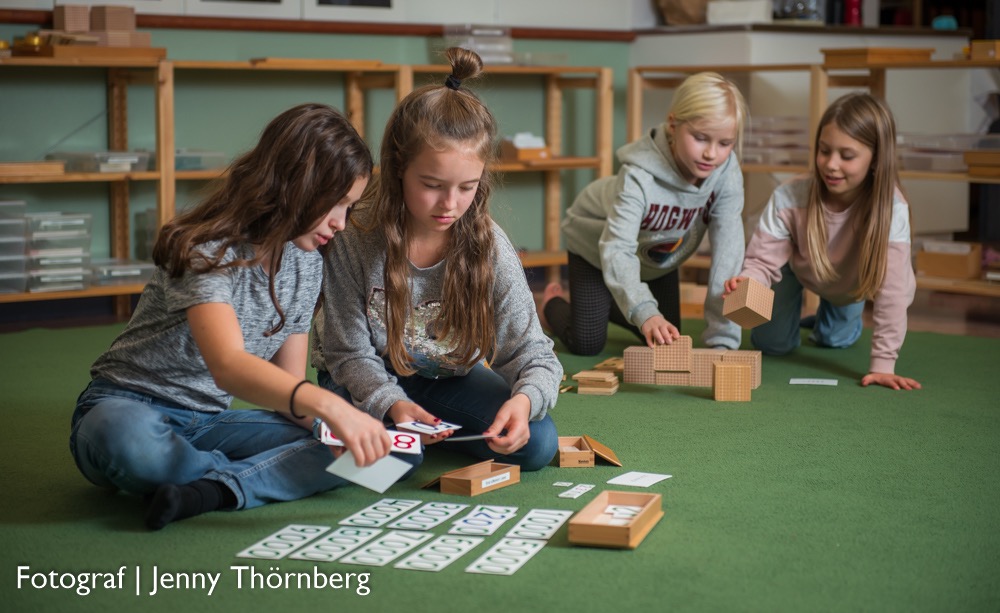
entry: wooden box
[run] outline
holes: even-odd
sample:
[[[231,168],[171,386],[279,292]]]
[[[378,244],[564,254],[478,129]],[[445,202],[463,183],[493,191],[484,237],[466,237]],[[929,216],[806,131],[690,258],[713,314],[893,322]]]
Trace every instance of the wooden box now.
[[[991,39],[987,40],[972,40],[970,46],[970,59],[975,60],[995,60],[1000,58],[1000,40]]]
[[[439,483],[441,493],[469,496],[474,496],[518,483],[520,479],[520,466],[497,463],[492,460],[489,460],[445,473],[438,478],[426,484],[422,488],[430,488]]]
[[[506,161],[520,161],[543,160],[549,159],[550,155],[547,147],[538,147],[526,148],[516,147],[512,141],[504,138],[501,142],[501,160]]]
[[[90,5],[66,5],[56,5],[53,9],[53,29],[71,33],[76,33],[87,32],[90,28]]]
[[[635,549],[663,516],[661,495],[657,494],[614,491],[603,491],[593,500],[569,520],[568,539],[572,544],[603,547]],[[606,512],[611,505],[639,506],[638,513],[626,520],[617,519]]]
[[[612,450],[591,437],[585,436],[564,436],[558,437],[558,444],[559,448],[558,461],[560,467],[595,467],[595,456],[600,458],[616,466],[623,465]]]
[[[862,67],[872,64],[899,63],[918,63],[930,61],[934,49],[928,48],[870,48],[820,49],[824,56],[824,65],[829,68],[839,68]]]
[[[922,250],[916,254],[916,271],[918,275],[959,279],[978,279],[982,271],[982,246],[978,243],[961,243],[955,242],[955,252],[938,252]]]
[[[968,167],[968,173],[970,176],[985,177],[993,177],[1000,176],[1000,150],[976,150],[964,152],[963,157],[965,163]]]

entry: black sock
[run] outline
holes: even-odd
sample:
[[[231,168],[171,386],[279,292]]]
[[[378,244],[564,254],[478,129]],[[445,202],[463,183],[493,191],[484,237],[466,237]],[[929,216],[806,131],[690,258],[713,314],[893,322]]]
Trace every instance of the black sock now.
[[[160,530],[169,523],[219,509],[236,507],[236,495],[220,482],[206,479],[201,479],[185,485],[163,484],[157,489],[147,510],[145,519],[147,527],[152,530]]]

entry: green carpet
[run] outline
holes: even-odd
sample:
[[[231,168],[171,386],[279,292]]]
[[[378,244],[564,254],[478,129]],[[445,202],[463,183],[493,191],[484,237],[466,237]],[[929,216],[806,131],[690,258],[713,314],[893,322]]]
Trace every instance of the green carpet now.
[[[549,469],[523,475],[520,484],[470,499],[419,489],[428,479],[472,461],[435,447],[415,477],[390,489],[385,496],[507,505],[580,510],[613,477],[630,469],[674,475],[646,490],[663,494],[665,516],[636,551],[572,547],[563,527],[549,544],[512,577],[465,574],[464,567],[500,538],[506,527],[441,573],[293,561],[249,561],[236,558],[235,553],[290,523],[332,525],[383,496],[355,486],[304,500],[235,513],[215,513],[180,522],[154,534],[142,528],[140,500],[91,487],[76,470],[67,448],[69,418],[92,359],[107,347],[120,325],[62,330],[38,330],[0,335],[2,450],[3,609],[9,611],[269,611],[297,609],[348,611],[584,611],[1000,611],[1000,340],[910,333],[897,370],[922,382],[925,389],[906,393],[857,385],[866,363],[871,332],[849,350],[821,350],[806,344],[790,358],[764,358],[762,384],[749,403],[716,403],[707,389],[625,385],[612,397],[563,394],[553,414],[562,435],[590,435],[616,451],[625,468]],[[250,563],[260,571],[370,572],[367,597],[353,590],[237,589],[234,566]],[[29,566],[31,573],[115,572],[126,566],[124,589],[98,588],[85,597],[67,589],[17,587],[18,566]],[[220,583],[211,597],[200,590],[171,589],[149,594],[154,566],[158,572],[221,573]],[[569,375],[620,353],[633,339],[614,331],[606,353],[592,359],[559,353]],[[559,498],[555,481],[596,484],[594,491],[574,500]],[[838,378],[838,387],[789,386],[790,377]],[[685,332],[699,339],[700,323],[687,321]],[[141,594],[136,596],[135,568],[142,571]]]

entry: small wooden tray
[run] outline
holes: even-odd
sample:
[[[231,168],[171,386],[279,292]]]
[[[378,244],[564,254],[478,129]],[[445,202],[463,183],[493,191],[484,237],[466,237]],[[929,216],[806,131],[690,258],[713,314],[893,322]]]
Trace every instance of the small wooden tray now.
[[[636,548],[663,516],[661,495],[615,491],[603,491],[569,521],[568,538],[569,542],[580,545],[632,549]],[[642,507],[638,513],[622,525],[612,525],[601,520],[602,516],[606,517],[605,511],[609,505],[625,505]]]
[[[0,176],[17,176],[40,175],[60,175],[65,174],[65,161],[31,161],[29,162],[4,162],[0,163]]]
[[[15,56],[46,57],[64,59],[162,59],[166,57],[166,49],[154,47],[114,47],[87,45],[46,45],[40,47],[36,50],[26,51],[15,46],[13,50]]]
[[[829,68],[837,68],[864,67],[870,64],[895,63],[918,63],[930,61],[934,49],[928,48],[847,48],[845,49],[820,49],[824,56],[824,65]]]

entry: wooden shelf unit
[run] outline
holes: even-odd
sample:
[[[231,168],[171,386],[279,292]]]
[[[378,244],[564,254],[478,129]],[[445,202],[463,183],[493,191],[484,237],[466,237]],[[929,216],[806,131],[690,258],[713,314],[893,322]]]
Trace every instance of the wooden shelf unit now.
[[[154,88],[155,133],[157,169],[152,171],[116,173],[69,173],[61,175],[42,174],[34,175],[28,174],[0,177],[0,184],[32,184],[86,182],[108,182],[110,190],[110,256],[118,258],[128,258],[130,253],[129,209],[129,185],[131,181],[155,181],[158,218],[162,221],[173,217],[175,198],[173,112],[173,69],[171,64],[154,58],[54,58],[12,57],[0,59],[0,79],[11,70],[33,70],[86,68],[99,69],[104,72],[107,87],[108,147],[112,150],[128,150],[128,86],[133,85],[150,85]],[[100,286],[81,291],[0,294],[0,302],[4,303],[101,296],[116,296],[115,309],[117,315],[124,316],[131,310],[128,295],[141,291],[141,286]]]
[[[815,134],[819,121],[829,102],[829,89],[839,87],[868,88],[873,95],[886,99],[886,70],[909,69],[951,69],[1000,68],[1000,59],[994,60],[938,60],[895,62],[863,62],[833,67],[822,64],[786,64],[691,66],[637,66],[629,70],[627,92],[627,133],[630,141],[638,139],[642,134],[643,91],[654,88],[676,88],[688,75],[704,71],[713,71],[724,75],[729,74],[768,72],[807,72],[809,81],[809,135]],[[979,296],[1000,296],[1000,286],[980,280],[953,280],[917,276],[917,287],[921,289]],[[902,170],[899,175],[901,179],[963,182],[989,184],[1000,184],[1000,177],[971,176],[967,173],[951,172]],[[810,171],[808,166],[746,164],[741,166],[744,173],[802,173]],[[814,159],[813,140],[810,136],[810,159]]]

